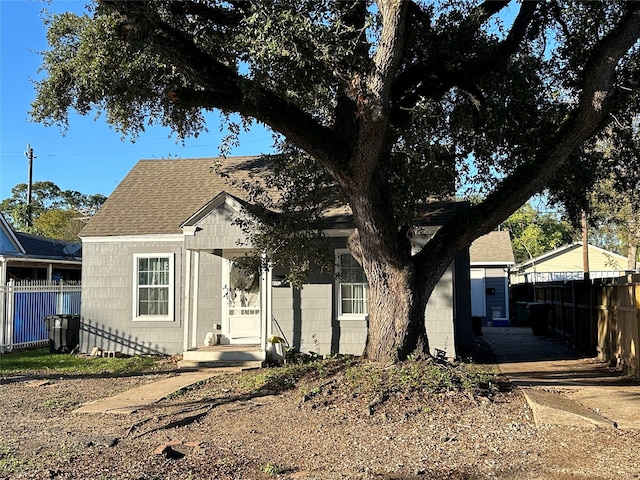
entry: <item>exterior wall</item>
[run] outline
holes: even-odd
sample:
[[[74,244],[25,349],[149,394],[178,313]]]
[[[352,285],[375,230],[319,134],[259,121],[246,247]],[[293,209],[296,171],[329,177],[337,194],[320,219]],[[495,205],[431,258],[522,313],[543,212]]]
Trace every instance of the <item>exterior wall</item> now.
[[[332,353],[332,313],[331,309],[332,287],[331,282],[309,282],[301,289],[285,286],[273,288],[273,333],[277,335],[284,335],[290,346],[298,351],[306,353],[314,352],[320,355],[328,355]]]
[[[169,241],[132,240],[126,238],[84,242],[82,326],[81,330],[81,351],[90,352],[93,347],[125,353],[173,354],[184,351],[185,338],[190,348],[203,346],[206,334],[222,321],[222,262],[227,261],[218,255],[224,248],[237,249],[237,230],[228,225],[228,231],[218,227],[229,220],[220,209],[204,219],[196,236],[173,238]],[[309,278],[302,289],[275,284],[272,288],[272,333],[284,336],[296,350],[324,355],[335,353],[361,355],[366,342],[367,320],[337,320],[337,283],[331,274],[318,274]],[[468,265],[457,261],[458,268],[450,267],[434,290],[429,301],[425,318],[432,351],[443,350],[450,359],[456,357],[456,337],[467,343],[470,324]],[[133,282],[134,254],[174,253],[174,321],[133,321],[134,287]],[[345,238],[332,239],[334,249],[346,248]],[[186,277],[190,269],[189,297],[185,302]],[[185,251],[183,242],[198,250]],[[282,273],[275,269],[274,278]],[[185,333],[184,324],[190,328]]]
[[[427,333],[432,354],[436,355],[436,350],[440,350],[446,352],[446,358],[455,358],[456,354],[455,349],[454,308],[453,267],[450,266],[437,284],[428,302],[425,315]]]
[[[150,354],[171,354],[183,351],[182,293],[183,289],[183,255],[182,242],[127,241],[124,236],[122,243],[115,240],[99,243],[85,242],[83,246],[82,287],[82,312],[80,348],[82,352],[89,353],[94,346],[109,351],[119,351],[125,354],[145,353]],[[133,321],[133,255],[150,253],[174,253],[174,321]]]
[[[367,320],[337,319],[337,284],[331,275],[318,275],[305,283],[302,289],[296,289],[290,286],[273,286],[273,334],[284,335],[290,346],[299,351],[306,353],[313,352],[323,355],[333,354],[362,355],[365,346],[367,334]],[[461,293],[469,290],[468,262],[461,261],[459,284],[454,285],[454,266],[449,268],[432,293],[425,314],[425,320],[432,353],[435,354],[437,349],[445,351],[447,358],[456,358],[456,343],[458,336],[462,350],[469,347],[473,339],[469,298]],[[344,239],[334,241],[333,247],[340,249],[345,247]],[[283,272],[276,270],[273,277],[281,276]],[[455,306],[454,299],[457,295],[461,299]],[[456,324],[456,308],[460,313]]]
[[[501,268],[486,268],[485,272],[486,304],[487,308],[486,313],[488,317],[492,317],[495,311],[497,316],[494,318],[508,318],[508,296],[507,283],[504,270]],[[495,293],[489,293],[489,291],[493,291]]]
[[[196,346],[203,346],[205,338],[208,332],[220,333],[216,330],[216,325],[221,325],[222,319],[222,295],[223,291],[222,262],[227,261],[219,256],[206,252],[200,252],[193,261],[198,261],[198,286],[192,285],[191,306],[192,313],[189,318],[193,321],[195,320],[196,327],[195,340]],[[192,294],[197,290],[197,295]]]

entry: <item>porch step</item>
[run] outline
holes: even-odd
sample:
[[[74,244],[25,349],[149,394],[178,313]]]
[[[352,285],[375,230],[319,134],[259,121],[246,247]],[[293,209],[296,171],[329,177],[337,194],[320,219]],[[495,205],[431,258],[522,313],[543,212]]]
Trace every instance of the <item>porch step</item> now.
[[[252,368],[261,367],[265,359],[265,353],[261,351],[259,345],[216,345],[183,352],[183,358],[178,364],[180,368],[199,368],[229,366],[238,366],[248,368]]]
[[[204,361],[183,360],[178,361],[178,368],[188,370],[192,369],[215,368],[233,367],[245,370],[260,368],[262,368],[264,363],[263,361],[224,361],[220,360]]]

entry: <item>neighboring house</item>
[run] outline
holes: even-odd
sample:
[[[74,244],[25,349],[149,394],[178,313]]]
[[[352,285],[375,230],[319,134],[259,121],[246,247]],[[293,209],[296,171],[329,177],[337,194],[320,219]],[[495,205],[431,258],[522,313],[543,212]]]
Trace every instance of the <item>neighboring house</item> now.
[[[67,280],[80,281],[82,259],[81,244],[43,237],[14,231],[1,213],[0,216],[0,285],[10,280],[46,280],[50,281]]]
[[[553,250],[530,260],[517,265],[512,269],[511,280],[513,284],[526,283],[534,283],[569,280],[582,280],[584,276],[583,242],[576,242]],[[606,278],[624,275],[627,267],[627,258],[606,250],[589,244],[588,251],[590,278]]]
[[[509,231],[494,231],[475,240],[470,247],[471,291],[472,316],[481,317],[485,326],[489,320],[496,326],[501,325],[507,325],[510,317],[509,306],[509,270],[515,263]]]
[[[251,252],[246,235],[233,220],[243,214],[246,194],[223,177],[229,176],[241,182],[259,174],[264,165],[260,158],[238,157],[224,159],[221,174],[215,168],[221,159],[141,160],[136,164],[81,233],[83,245],[83,265],[81,350],[88,353],[94,347],[128,354],[139,353],[184,354],[184,359],[199,360],[265,359],[271,336],[283,337],[294,350],[325,355],[334,353],[360,355],[364,350],[367,328],[368,286],[362,270],[347,251],[346,238],[353,230],[347,208],[336,209],[328,215],[326,235],[335,252],[336,267],[343,274],[339,276],[316,273],[306,280],[302,289],[294,288],[283,281],[285,272],[277,266],[252,273],[240,268],[234,260]],[[470,316],[468,251],[463,251],[444,275],[431,297],[426,314],[431,347],[446,352],[447,357],[456,357],[459,349],[470,348],[473,343]],[[421,226],[421,236],[416,237],[416,247],[435,231],[439,214],[447,215],[447,208],[439,213],[430,211],[433,225]],[[220,346],[204,348],[213,342],[231,346],[226,350]]]

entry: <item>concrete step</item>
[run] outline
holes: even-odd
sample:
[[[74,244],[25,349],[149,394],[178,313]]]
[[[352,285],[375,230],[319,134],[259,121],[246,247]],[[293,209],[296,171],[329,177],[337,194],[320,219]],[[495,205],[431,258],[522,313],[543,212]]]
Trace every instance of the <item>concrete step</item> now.
[[[199,362],[210,361],[242,362],[263,361],[265,358],[265,352],[261,351],[259,345],[218,345],[214,346],[206,347],[190,350],[183,352],[183,360]]]
[[[239,368],[245,370],[260,368],[262,368],[264,363],[263,361],[239,361],[217,360],[187,360],[183,359],[178,362],[178,368],[185,370],[196,370],[206,368],[219,368],[230,367]]]

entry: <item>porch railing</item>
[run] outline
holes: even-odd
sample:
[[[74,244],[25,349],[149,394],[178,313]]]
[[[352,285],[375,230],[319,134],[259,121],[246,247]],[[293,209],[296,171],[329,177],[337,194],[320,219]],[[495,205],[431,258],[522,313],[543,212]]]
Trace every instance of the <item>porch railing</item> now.
[[[0,285],[0,353],[19,348],[25,348],[48,344],[49,335],[44,321],[45,317],[56,314],[80,314],[81,300],[81,284],[46,281],[27,281],[15,282],[10,280],[7,284]]]

